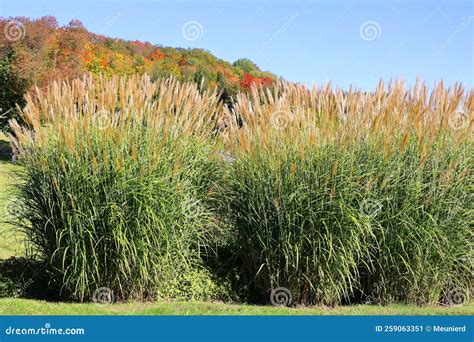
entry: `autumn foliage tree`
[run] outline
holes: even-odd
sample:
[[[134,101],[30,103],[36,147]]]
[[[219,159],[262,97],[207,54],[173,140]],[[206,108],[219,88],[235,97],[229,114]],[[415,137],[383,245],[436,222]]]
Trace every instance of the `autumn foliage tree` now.
[[[249,59],[240,59],[232,64],[217,58],[207,51],[200,49],[186,49],[166,47],[136,40],[132,41],[111,38],[89,32],[79,20],[73,20],[61,27],[54,16],[46,16],[38,19],[31,19],[23,17],[0,18],[0,64],[0,83],[2,90],[0,97],[0,105],[3,115],[0,119],[0,128],[5,126],[8,119],[14,116],[16,104],[23,105],[23,95],[35,86],[44,88],[54,79],[73,79],[87,72],[97,75],[127,75],[148,73],[154,79],[172,76],[183,81],[196,82],[204,88],[220,88],[222,100],[228,105],[232,105],[232,100],[238,91],[248,90],[253,84],[267,86],[276,80],[275,75],[262,71]],[[12,37],[8,35],[9,29],[18,36]]]

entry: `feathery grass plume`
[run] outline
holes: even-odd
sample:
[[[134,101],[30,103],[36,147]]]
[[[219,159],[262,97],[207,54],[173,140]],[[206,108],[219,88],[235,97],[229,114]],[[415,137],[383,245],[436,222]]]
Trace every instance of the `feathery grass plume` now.
[[[203,254],[210,252],[217,227],[206,200],[206,195],[218,175],[217,162],[213,155],[214,143],[211,134],[215,128],[217,115],[221,110],[217,92],[200,92],[196,85],[180,83],[174,79],[152,81],[146,76],[99,78],[93,81],[90,75],[73,81],[55,82],[43,93],[39,90],[26,98],[27,104],[22,113],[27,126],[23,128],[13,121],[14,142],[20,160],[25,166],[21,172],[23,181],[18,190],[19,197],[27,206],[18,218],[33,253],[46,262],[51,285],[59,289],[63,297],[81,300],[88,300],[97,288],[109,287],[117,299],[169,297],[182,297],[203,299],[219,296],[219,290],[203,263]]]
[[[50,280],[69,298],[87,299],[97,287],[110,287],[118,299],[180,296],[203,298],[220,292],[213,279],[222,267],[250,282],[243,287],[247,298],[265,301],[274,287],[288,287],[296,304],[334,304],[353,301],[432,303],[448,299],[451,288],[459,288],[468,296],[472,281],[473,240],[472,227],[473,203],[472,140],[474,104],[474,90],[467,91],[459,85],[446,89],[441,82],[432,89],[418,82],[406,91],[403,82],[380,82],[374,92],[334,89],[329,85],[311,88],[282,82],[269,89],[254,87],[250,93],[238,93],[232,110],[222,107],[215,92],[200,92],[194,84],[182,84],[173,79],[151,82],[148,77],[109,78],[85,76],[80,80],[53,83],[47,91],[28,95],[23,115],[27,128],[11,122],[14,150],[25,165],[19,194],[28,209],[19,217],[34,252],[49,263]],[[216,257],[212,275],[204,268],[203,259],[216,243],[227,246],[224,254],[238,257]],[[217,235],[222,220],[230,230]]]
[[[473,208],[472,131],[474,90],[467,92],[459,85],[447,90],[441,83],[430,92],[426,85],[418,83],[406,91],[402,81],[380,83],[374,92],[332,90],[330,85],[309,90],[300,84],[280,83],[270,90],[255,87],[250,95],[240,93],[232,111],[226,110],[227,130],[223,135],[227,152],[237,158],[229,169],[220,198],[229,209],[228,218],[235,230],[237,255],[250,283],[253,297],[265,301],[274,287],[286,287],[291,291],[294,303],[303,304],[335,304],[352,301],[433,303],[445,299],[451,288],[460,287],[468,294],[471,286],[473,246],[472,221]],[[450,174],[450,185],[442,181],[448,169]],[[373,283],[380,284],[374,293]]]

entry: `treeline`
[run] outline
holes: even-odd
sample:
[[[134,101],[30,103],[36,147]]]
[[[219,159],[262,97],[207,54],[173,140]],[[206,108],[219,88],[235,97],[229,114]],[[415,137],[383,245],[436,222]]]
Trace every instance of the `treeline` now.
[[[73,79],[87,72],[94,74],[116,75],[149,74],[154,79],[173,76],[179,80],[196,82],[204,89],[217,87],[221,92],[221,99],[229,105],[238,91],[247,90],[254,84],[271,85],[277,77],[271,73],[261,71],[258,66],[248,59],[240,59],[232,63],[217,58],[207,51],[200,49],[188,49],[165,47],[141,41],[128,41],[97,34],[88,31],[79,20],[73,20],[64,26],[59,26],[57,19],[51,15],[36,19],[21,17],[0,18],[0,61],[0,127],[5,127],[8,120],[17,116],[15,104],[24,105],[24,95],[36,85],[43,89],[54,79]]]

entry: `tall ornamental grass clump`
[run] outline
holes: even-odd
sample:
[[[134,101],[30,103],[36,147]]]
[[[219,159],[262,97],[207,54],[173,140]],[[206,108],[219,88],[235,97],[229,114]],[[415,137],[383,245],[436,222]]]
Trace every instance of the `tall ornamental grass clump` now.
[[[91,299],[99,288],[109,288],[117,299],[144,299],[162,297],[211,298],[218,295],[219,287],[203,265],[203,255],[209,254],[217,226],[206,199],[218,174],[211,136],[220,107],[216,92],[200,92],[194,84],[182,84],[172,79],[153,82],[145,77],[94,79],[88,77],[70,82],[53,83],[46,93],[39,92],[29,97],[22,115],[28,126],[24,128],[12,121],[14,147],[23,167],[21,173],[23,181],[18,187],[18,196],[23,205],[18,218],[29,243],[31,253],[45,262],[50,285],[60,290],[62,297],[83,300]]]
[[[449,90],[439,84],[430,95],[423,84],[406,91],[399,81],[385,89],[382,82],[373,94],[351,90],[345,93],[328,87],[308,89],[300,85],[280,84],[271,90],[254,88],[250,95],[240,94],[232,111],[227,111],[227,129],[223,136],[228,152],[236,159],[228,168],[221,190],[221,201],[227,208],[228,221],[234,227],[235,253],[250,284],[251,296],[266,302],[271,294],[276,302],[289,299],[287,288],[295,304],[339,304],[353,301],[431,303],[450,300],[453,294],[468,296],[472,282],[473,239],[472,222],[473,213],[472,122],[474,107],[474,91],[466,92],[459,86]]]

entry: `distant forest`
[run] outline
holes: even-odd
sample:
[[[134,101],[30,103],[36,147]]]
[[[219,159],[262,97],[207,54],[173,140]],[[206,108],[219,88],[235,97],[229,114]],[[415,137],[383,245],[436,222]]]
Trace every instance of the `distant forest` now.
[[[218,58],[203,49],[189,49],[166,47],[136,40],[132,41],[108,37],[88,31],[79,20],[73,20],[64,26],[59,26],[57,19],[51,15],[37,19],[31,19],[24,17],[0,18],[0,63],[0,128],[5,127],[9,119],[17,115],[15,108],[16,104],[22,106],[24,94],[35,86],[43,88],[53,80],[62,80],[76,78],[90,71],[94,75],[127,75],[148,73],[153,79],[172,76],[182,81],[195,81],[204,89],[217,87],[221,92],[221,99],[229,105],[238,91],[247,90],[254,84],[270,85],[278,78],[274,74],[260,70],[258,66],[248,59],[238,59],[233,64]]]

